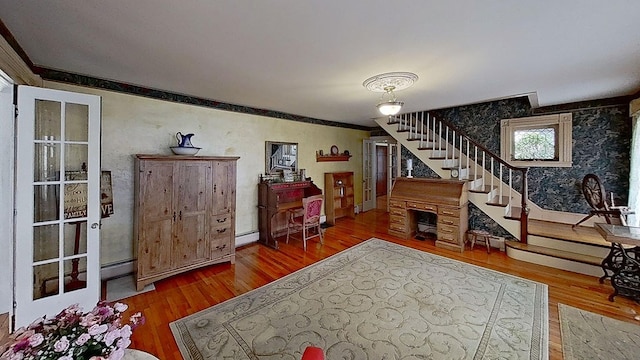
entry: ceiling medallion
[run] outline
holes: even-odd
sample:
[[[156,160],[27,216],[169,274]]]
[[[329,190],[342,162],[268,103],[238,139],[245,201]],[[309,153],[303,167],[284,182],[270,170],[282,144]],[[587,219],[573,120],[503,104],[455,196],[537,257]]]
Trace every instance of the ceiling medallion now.
[[[405,89],[413,85],[418,80],[418,76],[416,74],[408,72],[390,72],[373,76],[367,79],[363,83],[364,87],[373,92],[377,92],[386,93],[388,88],[393,87],[394,92]]]
[[[408,72],[391,72],[374,76],[364,81],[362,86],[373,92],[379,92],[383,93],[377,107],[381,114],[388,116],[392,116],[398,114],[404,104],[404,102],[397,100],[394,91],[403,90],[413,85],[418,79],[418,75]]]

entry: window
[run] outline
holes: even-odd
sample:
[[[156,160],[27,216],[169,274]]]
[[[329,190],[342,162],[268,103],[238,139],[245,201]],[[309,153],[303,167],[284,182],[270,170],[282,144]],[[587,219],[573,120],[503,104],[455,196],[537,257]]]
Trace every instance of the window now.
[[[512,165],[517,166],[540,167],[570,167],[572,159],[572,113],[567,113],[560,114],[511,119],[505,119],[501,121],[501,157]]]

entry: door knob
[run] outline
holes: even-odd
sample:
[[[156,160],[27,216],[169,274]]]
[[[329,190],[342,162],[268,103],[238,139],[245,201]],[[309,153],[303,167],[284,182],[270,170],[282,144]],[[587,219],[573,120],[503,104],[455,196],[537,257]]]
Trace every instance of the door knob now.
[[[99,227],[99,224],[97,223],[92,223],[91,226],[92,229],[95,229]]]

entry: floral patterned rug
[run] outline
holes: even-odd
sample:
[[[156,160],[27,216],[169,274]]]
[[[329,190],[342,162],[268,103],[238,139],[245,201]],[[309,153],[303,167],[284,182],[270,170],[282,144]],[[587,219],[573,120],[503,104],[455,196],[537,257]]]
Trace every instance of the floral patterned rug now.
[[[324,349],[326,359],[497,359],[548,359],[548,294],[546,285],[376,239],[371,239],[257,289],[174,322],[170,326],[184,359],[299,359],[306,346],[316,346]]]
[[[611,360],[638,359],[640,352],[640,326],[637,324],[625,322],[586,311],[563,304],[558,304],[559,315],[560,319],[563,354],[564,360],[593,359],[607,359]]]

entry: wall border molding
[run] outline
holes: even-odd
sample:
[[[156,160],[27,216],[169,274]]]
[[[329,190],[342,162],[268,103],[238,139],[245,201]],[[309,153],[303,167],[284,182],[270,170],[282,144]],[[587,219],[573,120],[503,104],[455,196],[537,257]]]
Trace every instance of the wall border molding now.
[[[192,105],[212,108],[220,110],[236,112],[253,115],[270,117],[280,119],[320,125],[353,129],[357,130],[370,131],[375,128],[369,127],[313,118],[265,109],[260,109],[247,106],[231,104],[209,99],[192,96],[125,83],[57,70],[45,68],[38,68],[36,72],[45,80],[60,82],[89,87],[113,91],[167,101]]]

